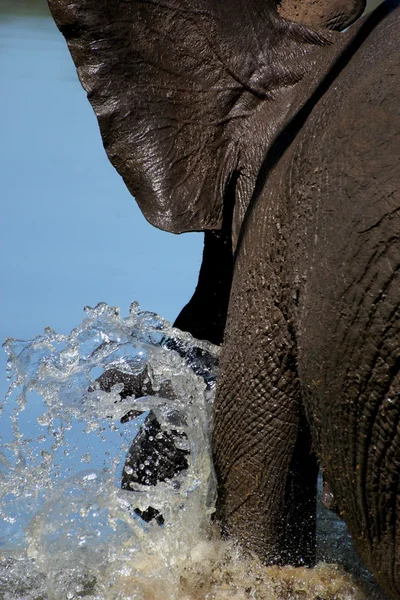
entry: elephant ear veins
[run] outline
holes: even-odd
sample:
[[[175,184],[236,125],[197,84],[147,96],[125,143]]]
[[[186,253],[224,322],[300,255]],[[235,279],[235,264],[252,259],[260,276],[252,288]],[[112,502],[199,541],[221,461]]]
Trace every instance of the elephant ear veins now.
[[[292,57],[294,38],[282,25],[272,2],[262,0],[49,0],[49,5],[58,26],[67,40],[79,77],[98,118],[104,145],[110,159],[137,200],[146,218],[157,227],[174,232],[221,228],[224,190],[235,167],[239,141],[232,133],[277,86],[290,84],[300,76],[276,59],[279,49],[285,47]],[[306,43],[316,44],[325,42],[315,34]]]

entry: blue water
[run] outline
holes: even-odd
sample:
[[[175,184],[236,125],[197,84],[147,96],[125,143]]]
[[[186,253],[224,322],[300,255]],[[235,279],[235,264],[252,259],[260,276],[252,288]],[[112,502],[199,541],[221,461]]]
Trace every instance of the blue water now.
[[[10,336],[22,339],[33,338],[48,325],[65,334],[82,320],[82,307],[103,301],[127,311],[131,300],[137,300],[147,309],[173,320],[194,291],[201,257],[202,234],[174,235],[159,231],[147,223],[118,175],[108,161],[103,149],[95,118],[79,83],[64,41],[54,24],[44,2],[27,3],[32,12],[26,14],[18,0],[7,4],[0,0],[0,128],[2,142],[0,146],[1,201],[0,270],[1,287],[0,302],[0,340]],[[5,355],[1,351],[0,370],[0,394],[4,397],[6,386],[4,371]]]

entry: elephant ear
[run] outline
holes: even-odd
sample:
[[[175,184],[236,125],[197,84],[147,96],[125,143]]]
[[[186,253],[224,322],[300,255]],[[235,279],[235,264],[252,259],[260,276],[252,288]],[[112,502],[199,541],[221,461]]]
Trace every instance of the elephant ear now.
[[[341,31],[350,25],[361,16],[365,9],[366,5],[366,0],[278,0],[278,11],[283,18],[293,21],[303,23],[314,27],[318,26],[327,28],[333,30]]]
[[[157,227],[176,233],[193,230],[220,229],[222,222],[224,191],[237,164],[239,126],[252,114],[275,86],[288,84],[288,69],[272,58],[279,44],[293,45],[293,37],[276,24],[285,22],[278,16],[273,0],[49,0],[49,5],[58,27],[66,38],[81,81],[98,118],[104,145],[110,159],[137,200],[146,218]],[[307,33],[307,43],[312,43]]]
[[[213,6],[214,0],[56,0],[49,0],[49,6],[59,28],[67,40],[79,77],[97,116],[105,148],[111,161],[138,202],[146,218],[157,227],[172,232],[220,228],[222,221],[222,197],[235,163],[235,145],[227,134],[230,120],[239,118],[238,104],[243,94],[251,86],[252,68],[246,61],[253,49],[250,43],[244,62],[236,60],[239,38],[234,48],[234,37],[242,26],[242,11],[237,12],[231,31],[222,34],[218,20],[230,18],[226,10]],[[257,40],[265,38],[265,23],[248,22]],[[268,21],[268,11],[260,9]]]

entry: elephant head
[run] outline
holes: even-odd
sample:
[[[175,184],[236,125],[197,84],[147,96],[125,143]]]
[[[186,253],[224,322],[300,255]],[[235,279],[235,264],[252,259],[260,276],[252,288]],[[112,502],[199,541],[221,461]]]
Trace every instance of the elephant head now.
[[[225,534],[236,536],[246,548],[259,554],[265,562],[312,564],[315,553],[315,498],[318,455],[330,486],[364,560],[390,595],[400,599],[400,549],[396,529],[399,468],[398,412],[389,409],[398,393],[398,320],[399,210],[399,79],[400,15],[399,0],[389,0],[342,35],[327,28],[345,28],[363,10],[363,2],[307,2],[264,0],[48,0],[56,22],[66,38],[81,81],[98,118],[105,149],[151,224],[171,232],[206,231],[205,248],[197,291],[175,323],[193,333],[219,343],[224,338],[216,400],[213,449],[219,485],[218,512]]]

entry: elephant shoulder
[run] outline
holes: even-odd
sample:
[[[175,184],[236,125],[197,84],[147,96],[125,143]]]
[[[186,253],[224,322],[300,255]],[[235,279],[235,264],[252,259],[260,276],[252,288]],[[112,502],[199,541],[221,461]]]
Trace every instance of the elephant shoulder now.
[[[348,157],[349,163],[363,162],[365,172],[367,163],[369,172],[374,163],[381,162],[386,168],[390,162],[398,162],[400,154],[400,2],[385,2],[378,16],[373,20],[374,12],[371,16],[370,30],[341,72],[318,108],[316,121],[320,124],[321,118],[325,120],[329,143],[336,147],[337,152]],[[367,25],[369,21],[364,21],[356,35],[362,34],[362,27]]]
[[[373,112],[376,118],[393,117],[399,114],[400,78],[400,0],[390,0],[383,3],[372,13],[360,21],[358,25],[343,35],[343,43],[337,45],[337,53],[330,73],[331,79],[329,88],[316,111],[317,116],[325,118],[328,114],[329,122],[336,130],[346,128],[353,133],[359,124],[362,128],[367,124],[366,130],[370,130],[374,125]],[[382,125],[377,123],[378,128]]]
[[[396,99],[397,110],[399,106],[398,99],[400,95],[400,2],[398,0],[382,3],[380,11],[375,11],[371,16],[371,30],[349,64],[348,77],[353,77],[352,95],[358,98],[360,104],[381,104],[383,100],[387,102]],[[376,14],[375,20],[372,18]],[[365,25],[369,24],[366,20]]]

